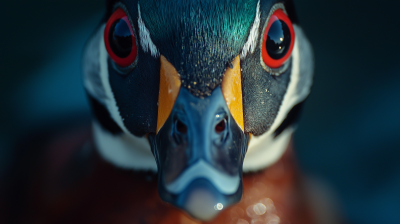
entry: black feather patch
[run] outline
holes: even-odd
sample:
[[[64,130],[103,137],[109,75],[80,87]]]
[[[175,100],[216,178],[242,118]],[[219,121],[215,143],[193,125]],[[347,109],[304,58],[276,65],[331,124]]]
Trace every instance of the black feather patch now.
[[[285,0],[284,3],[286,10],[290,19],[293,24],[297,24],[299,23],[297,15],[295,9],[294,2],[291,0]]]
[[[95,117],[101,125],[101,126],[107,130],[111,133],[115,135],[122,133],[122,130],[111,117],[110,113],[109,112],[105,107],[105,106],[99,103],[98,101],[88,94],[87,93],[90,102],[93,113]]]
[[[289,112],[284,120],[279,127],[275,130],[274,134],[274,138],[275,138],[281,134],[285,129],[297,123],[299,119],[303,105],[304,101],[303,102],[296,104]]]

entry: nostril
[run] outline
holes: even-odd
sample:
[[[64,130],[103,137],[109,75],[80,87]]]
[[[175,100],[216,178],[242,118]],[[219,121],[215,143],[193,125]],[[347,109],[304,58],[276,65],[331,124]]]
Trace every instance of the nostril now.
[[[216,134],[217,132],[218,134],[224,131],[226,127],[226,119],[224,119],[220,121],[215,127]]]
[[[182,134],[186,134],[187,132],[187,127],[184,123],[179,120],[177,120],[176,123],[176,130]]]

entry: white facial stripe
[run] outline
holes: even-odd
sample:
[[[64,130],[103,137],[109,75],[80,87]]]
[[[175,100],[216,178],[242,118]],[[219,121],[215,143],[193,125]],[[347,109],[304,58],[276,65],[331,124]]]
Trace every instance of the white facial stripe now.
[[[159,52],[157,48],[152,41],[150,35],[149,31],[145,25],[142,19],[141,14],[140,5],[138,2],[138,15],[139,13],[138,24],[139,29],[140,43],[142,48],[144,52],[146,52],[150,51],[151,55],[156,58],[160,56]]]
[[[274,132],[282,123],[291,109],[297,104],[303,101],[308,96],[312,82],[313,68],[313,62],[311,46],[300,27],[293,25],[295,30],[296,36],[295,44],[292,54],[292,64],[291,77],[288,87],[277,116],[269,131],[258,137],[253,136],[250,141],[249,147],[244,162],[243,171],[249,171],[258,170],[266,167],[277,161],[286,149],[290,139],[290,136],[293,130],[285,130],[281,135],[276,138],[273,138]]]
[[[157,171],[157,165],[155,161],[154,157],[151,151],[149,143],[145,137],[140,138],[135,136],[128,133],[124,133],[120,135],[114,135],[103,129],[97,121],[93,121],[93,129],[94,141],[96,145],[98,150],[103,158],[117,166],[123,168],[127,169],[142,170],[146,170]]]
[[[312,84],[313,79],[312,79],[314,71],[314,58],[311,44],[306,37],[303,31],[300,27],[294,26],[296,34],[300,36],[298,40],[300,41],[299,48],[298,50],[300,55],[299,58],[299,65],[300,69],[299,73],[301,74],[301,79],[298,81],[296,90],[298,98],[295,102],[301,102],[309,95]]]
[[[90,95],[96,99],[103,105],[106,97],[102,82],[99,75],[100,71],[100,63],[99,59],[100,55],[99,50],[99,42],[101,38],[100,36],[103,35],[102,29],[98,29],[97,33],[91,38],[85,48],[83,56],[83,80],[85,88]]]
[[[190,167],[185,171],[174,181],[172,183],[166,184],[166,189],[170,192],[176,194],[183,192],[190,183],[196,179],[200,178],[204,178],[208,180],[222,193],[227,195],[232,194],[236,192],[239,186],[240,182],[240,176],[231,176],[224,174],[220,172],[210,165],[202,160],[201,160]]]
[[[296,25],[293,25],[295,32],[296,36],[295,45],[293,49],[292,56],[292,65],[291,76],[287,91],[282,102],[279,112],[273,124],[268,132],[271,133],[275,131],[280,125],[286,117],[289,111],[297,104],[303,101],[309,94],[312,83],[313,67],[313,61],[311,47],[302,29]]]
[[[97,93],[93,89],[90,83],[92,80],[87,79],[85,74],[85,86],[90,94],[97,99],[105,106],[110,113],[111,117],[123,131],[123,133],[115,136],[106,130],[105,131],[95,119],[93,122],[93,135],[96,146],[103,158],[117,166],[128,169],[157,171],[157,165],[151,151],[150,145],[146,137],[136,137],[129,132],[125,126],[121,117],[110,84],[109,79],[108,62],[107,64],[108,54],[104,42],[104,36],[103,36],[105,25],[103,25],[99,30],[95,38],[99,40],[89,44],[98,43],[97,47],[92,47],[97,49],[98,54],[97,58],[99,63],[99,68],[96,79],[100,81],[96,85],[101,86],[104,96],[99,98]]]
[[[105,45],[104,41],[104,37],[105,36],[101,35],[99,46],[100,51],[100,55],[99,59],[100,63],[100,76],[106,97],[104,101],[104,105],[108,110],[110,114],[111,117],[125,133],[129,133],[129,132],[125,126],[119,112],[119,110],[112,91],[109,79],[108,62],[107,64],[108,54]],[[104,25],[100,28],[104,32],[105,25]]]
[[[251,27],[250,33],[248,39],[245,44],[240,55],[241,59],[244,59],[250,51],[253,54],[257,46],[259,34],[260,16],[260,0],[257,5],[257,9],[255,17],[252,28]]]

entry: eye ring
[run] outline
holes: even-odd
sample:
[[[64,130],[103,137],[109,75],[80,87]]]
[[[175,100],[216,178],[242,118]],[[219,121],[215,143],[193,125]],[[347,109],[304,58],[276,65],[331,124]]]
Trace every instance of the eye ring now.
[[[283,73],[289,67],[289,63],[294,46],[295,39],[295,35],[293,25],[288,17],[284,5],[281,3],[279,3],[274,5],[270,11],[268,18],[264,25],[262,38],[260,38],[260,45],[261,49],[260,56],[260,61],[263,68],[269,73],[277,76]],[[273,37],[270,39],[268,38]]]
[[[125,6],[121,4],[117,4],[113,13],[108,20],[104,30],[104,41],[109,57],[112,59],[114,68],[121,73],[125,73],[127,72],[136,66],[138,58],[138,51],[137,36],[134,28],[126,10]]]

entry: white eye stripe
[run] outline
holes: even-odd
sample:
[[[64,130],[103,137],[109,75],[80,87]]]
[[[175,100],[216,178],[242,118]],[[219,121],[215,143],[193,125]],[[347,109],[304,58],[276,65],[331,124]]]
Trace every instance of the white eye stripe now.
[[[241,53],[240,58],[243,59],[246,57],[249,52],[253,54],[257,46],[257,43],[259,35],[260,15],[260,1],[258,1],[256,14],[255,17],[252,28],[251,27],[250,33],[248,39],[245,44],[243,48]]]
[[[140,40],[140,44],[144,52],[149,52],[150,50],[151,55],[156,58],[160,56],[160,54],[157,48],[153,42],[152,42],[149,31],[145,25],[142,19],[141,14],[140,5],[138,2],[138,13],[139,17],[138,20],[139,34]]]

